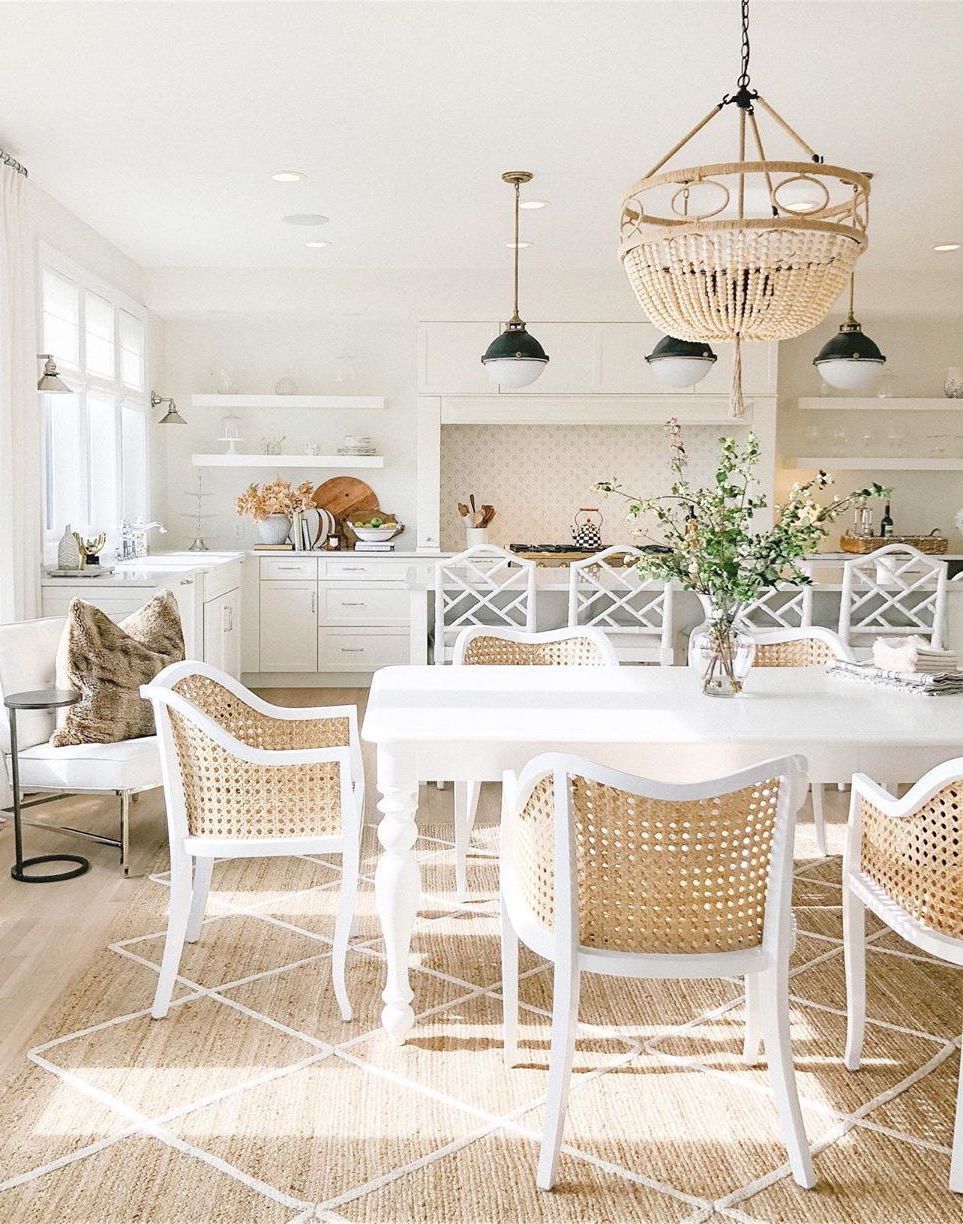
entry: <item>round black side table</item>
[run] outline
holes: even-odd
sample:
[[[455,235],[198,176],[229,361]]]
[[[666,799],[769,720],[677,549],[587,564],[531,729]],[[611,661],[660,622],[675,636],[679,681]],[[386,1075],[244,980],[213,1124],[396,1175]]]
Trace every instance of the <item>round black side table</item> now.
[[[15,862],[10,875],[17,881],[27,883],[43,883],[63,881],[82,875],[90,869],[90,862],[82,856],[69,854],[43,855],[23,859],[21,820],[21,796],[19,780],[17,725],[17,712],[57,709],[75,705],[82,695],[77,691],[53,689],[15,693],[5,696],[4,703],[8,711],[10,733],[15,851]],[[77,864],[69,870],[50,874],[26,875],[24,868],[40,864],[61,862]]]

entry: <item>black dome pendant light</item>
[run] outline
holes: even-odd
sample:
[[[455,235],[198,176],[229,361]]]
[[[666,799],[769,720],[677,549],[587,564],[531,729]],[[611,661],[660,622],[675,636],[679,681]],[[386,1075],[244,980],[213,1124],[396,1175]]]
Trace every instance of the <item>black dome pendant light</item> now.
[[[705,378],[717,360],[717,356],[707,342],[682,340],[666,334],[657,344],[651,353],[644,358],[650,369],[659,381],[669,386],[681,388],[694,386]]]
[[[864,334],[854,315],[854,274],[851,274],[848,318],[840,327],[838,333],[823,346],[813,361],[823,380],[832,387],[843,390],[857,390],[869,388],[879,375],[886,359],[874,341]]]
[[[501,333],[489,346],[481,359],[493,381],[508,388],[518,388],[529,385],[539,377],[549,360],[540,343],[529,334],[518,310],[519,218],[520,184],[530,182],[533,176],[529,171],[509,171],[502,175],[502,180],[514,186],[514,313]]]

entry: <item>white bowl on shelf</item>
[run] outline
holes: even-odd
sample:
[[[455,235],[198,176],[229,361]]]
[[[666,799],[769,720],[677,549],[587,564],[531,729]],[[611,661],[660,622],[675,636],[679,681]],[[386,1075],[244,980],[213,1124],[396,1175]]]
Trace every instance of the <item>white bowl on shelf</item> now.
[[[394,523],[390,525],[378,528],[357,526],[351,523],[351,529],[360,540],[367,542],[386,542],[392,539],[402,528],[400,524]]]

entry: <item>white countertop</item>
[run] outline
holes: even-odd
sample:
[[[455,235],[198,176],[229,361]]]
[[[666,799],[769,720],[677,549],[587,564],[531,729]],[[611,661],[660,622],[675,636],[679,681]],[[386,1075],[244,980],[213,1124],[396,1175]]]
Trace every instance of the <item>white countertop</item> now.
[[[202,553],[184,551],[149,554],[146,558],[116,562],[112,573],[97,577],[86,575],[80,570],[77,577],[55,577],[45,574],[41,584],[46,587],[70,587],[85,583],[99,587],[159,587],[172,578],[181,579],[200,575],[218,566],[238,561],[246,554],[242,551],[213,551]]]

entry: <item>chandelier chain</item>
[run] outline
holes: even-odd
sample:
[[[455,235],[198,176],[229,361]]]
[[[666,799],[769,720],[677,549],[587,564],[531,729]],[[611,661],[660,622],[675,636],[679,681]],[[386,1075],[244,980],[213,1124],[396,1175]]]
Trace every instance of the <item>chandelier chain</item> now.
[[[741,72],[737,82],[740,89],[747,89],[750,80],[749,67],[750,51],[751,51],[749,35],[749,0],[741,0],[741,25],[742,37],[741,60]]]
[[[749,33],[749,0],[741,0],[741,70],[737,82],[736,93],[724,95],[719,107],[734,103],[741,111],[751,113],[753,108],[753,103],[758,97],[758,92],[750,87],[749,65],[751,49]]]

